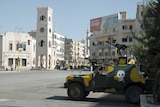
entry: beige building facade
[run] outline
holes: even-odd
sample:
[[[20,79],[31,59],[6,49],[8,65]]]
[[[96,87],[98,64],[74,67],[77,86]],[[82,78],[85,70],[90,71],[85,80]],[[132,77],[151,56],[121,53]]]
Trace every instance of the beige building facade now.
[[[54,57],[55,55],[54,61],[54,65],[60,66],[59,67],[59,69],[64,69],[66,65],[66,61],[64,59],[65,43],[65,36],[60,34],[56,32],[53,32],[52,38],[53,37],[52,39],[55,51],[54,52]]]
[[[86,48],[85,41],[81,40],[83,41],[79,41],[71,39],[66,38],[65,41],[65,57],[66,63],[68,67],[72,66],[74,68],[80,68],[82,66],[87,66],[87,61],[85,59],[86,52]]]
[[[96,26],[99,21],[98,20],[97,22],[98,18],[94,19],[91,19],[90,23],[91,23],[90,31],[91,31],[89,36],[87,32],[87,37],[86,41],[88,41],[89,42],[87,46],[90,52],[90,54],[89,58],[91,63],[109,63],[107,64],[113,63],[113,59],[117,59],[118,56],[132,56],[131,48],[136,42],[133,37],[133,34],[137,36],[139,36],[141,29],[139,20],[143,19],[142,18],[143,4],[141,3],[137,3],[137,15],[136,19],[127,19],[126,17],[126,13],[125,11],[117,13],[117,18],[115,14],[111,15],[110,15],[107,17],[102,17],[102,22],[101,22],[102,24],[104,19],[108,23],[107,26],[111,26],[105,29],[105,30],[102,28],[99,28]],[[125,46],[125,49],[121,49],[119,52],[117,46]],[[100,26],[102,27],[102,25],[98,25]],[[114,15],[115,17],[112,16]],[[104,24],[103,27],[105,24],[104,22]],[[93,23],[93,27],[92,25]]]
[[[20,69],[32,69],[30,68],[35,67],[35,60],[36,46],[35,48],[36,43],[35,39],[33,39],[30,35],[26,33],[8,32],[2,35],[0,40],[1,46],[0,51],[1,49],[0,62],[1,60],[0,67],[1,67],[7,70],[18,70],[18,66],[19,68]]]

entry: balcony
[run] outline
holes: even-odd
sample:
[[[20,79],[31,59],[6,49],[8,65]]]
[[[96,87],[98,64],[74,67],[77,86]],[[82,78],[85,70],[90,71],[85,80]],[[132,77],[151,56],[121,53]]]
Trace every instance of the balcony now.
[[[102,35],[106,35],[107,33],[107,36],[118,35],[118,29],[116,28],[112,29],[109,29],[102,31]]]
[[[106,45],[98,45],[97,48],[102,49],[106,48],[110,48],[111,46],[111,49],[116,49],[116,47],[112,45],[108,44]]]

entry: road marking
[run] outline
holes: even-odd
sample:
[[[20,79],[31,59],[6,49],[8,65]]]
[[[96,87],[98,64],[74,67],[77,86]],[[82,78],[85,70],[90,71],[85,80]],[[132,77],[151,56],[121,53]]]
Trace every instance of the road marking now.
[[[15,72],[19,72],[17,71],[0,71],[0,73],[8,73]]]
[[[9,101],[9,99],[0,99],[0,102]]]

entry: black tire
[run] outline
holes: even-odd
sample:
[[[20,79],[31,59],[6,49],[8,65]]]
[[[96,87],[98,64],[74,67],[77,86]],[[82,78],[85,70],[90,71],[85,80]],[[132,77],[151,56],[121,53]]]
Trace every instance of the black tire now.
[[[126,100],[130,103],[137,104],[140,102],[140,95],[142,92],[143,91],[141,87],[137,86],[132,86],[128,87],[125,93]]]
[[[68,88],[67,93],[69,97],[73,100],[81,100],[85,98],[85,93],[84,89],[81,84],[77,83],[71,83]]]

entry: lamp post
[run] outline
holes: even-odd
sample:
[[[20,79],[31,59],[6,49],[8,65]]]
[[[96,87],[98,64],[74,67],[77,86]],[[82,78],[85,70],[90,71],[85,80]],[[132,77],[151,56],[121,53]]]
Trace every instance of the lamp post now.
[[[20,72],[20,62],[19,53],[18,56],[18,72]]]
[[[19,43],[18,44],[18,60],[17,58],[18,62],[18,72],[20,72],[20,56],[21,48],[23,48],[23,45]]]
[[[18,60],[17,58],[18,62],[18,72],[20,72],[20,48],[18,48]]]

